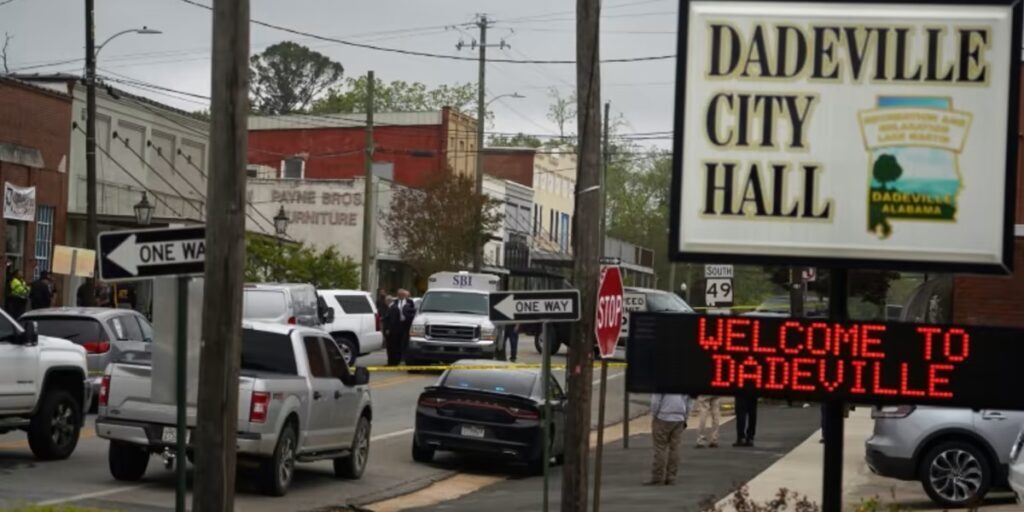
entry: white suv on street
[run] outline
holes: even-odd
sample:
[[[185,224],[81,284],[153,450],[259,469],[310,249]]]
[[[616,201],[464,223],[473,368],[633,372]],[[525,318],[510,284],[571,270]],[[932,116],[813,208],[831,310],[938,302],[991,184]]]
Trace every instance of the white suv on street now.
[[[357,290],[317,290],[318,294],[335,313],[333,321],[322,326],[324,330],[331,334],[341,349],[347,364],[352,366],[359,355],[364,355],[380,350],[383,346],[383,338],[381,326],[381,312],[377,311],[376,306],[369,293]]]

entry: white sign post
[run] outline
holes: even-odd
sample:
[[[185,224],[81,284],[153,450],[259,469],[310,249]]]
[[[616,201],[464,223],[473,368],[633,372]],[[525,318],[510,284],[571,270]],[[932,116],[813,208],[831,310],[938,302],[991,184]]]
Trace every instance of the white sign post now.
[[[1021,5],[1011,0],[915,3],[854,0],[812,2],[683,0],[680,7],[671,240],[673,261],[719,261],[764,265],[868,267],[963,272],[1007,273],[1012,266],[1013,228],[1017,164]]]

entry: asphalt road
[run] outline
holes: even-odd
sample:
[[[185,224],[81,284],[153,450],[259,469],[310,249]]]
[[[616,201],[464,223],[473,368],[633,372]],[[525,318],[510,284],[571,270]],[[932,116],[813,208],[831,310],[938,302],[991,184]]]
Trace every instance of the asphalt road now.
[[[289,494],[281,499],[262,496],[250,483],[251,478],[243,472],[239,474],[235,509],[249,511],[298,511],[357,503],[368,503],[411,491],[452,475],[464,468],[472,469],[479,461],[440,454],[436,463],[429,465],[418,464],[412,461],[410,452],[415,403],[422,388],[435,382],[438,374],[384,373],[372,374],[370,383],[374,406],[370,462],[362,479],[351,482],[334,478],[330,462],[300,464]],[[152,458],[143,482],[131,485],[116,481],[110,476],[107,465],[107,441],[96,437],[91,415],[75,453],[66,461],[42,462],[34,460],[21,431],[0,435],[0,507],[30,504],[71,504],[124,511],[164,511],[173,509],[175,484],[173,471],[165,469],[159,456]],[[617,422],[622,418],[623,369],[610,369],[607,423]],[[540,358],[533,347],[532,339],[524,336],[521,341],[519,362],[539,362]],[[375,353],[360,359],[358,364],[366,366],[384,364],[384,353]],[[564,362],[564,352],[553,357],[553,363]],[[555,371],[562,382],[563,371]],[[594,424],[597,417],[595,394]]]

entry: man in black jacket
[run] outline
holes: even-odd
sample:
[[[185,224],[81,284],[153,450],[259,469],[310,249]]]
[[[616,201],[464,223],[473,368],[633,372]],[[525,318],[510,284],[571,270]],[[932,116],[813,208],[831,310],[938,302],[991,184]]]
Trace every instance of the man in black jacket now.
[[[45,270],[39,271],[39,277],[30,285],[29,298],[30,305],[33,310],[52,307],[54,292],[54,284],[50,277],[50,273]]]
[[[384,317],[384,332],[389,366],[394,366],[401,363],[409,342],[409,331],[416,312],[415,304],[409,297],[409,292],[404,289],[399,289],[397,298],[389,307]]]

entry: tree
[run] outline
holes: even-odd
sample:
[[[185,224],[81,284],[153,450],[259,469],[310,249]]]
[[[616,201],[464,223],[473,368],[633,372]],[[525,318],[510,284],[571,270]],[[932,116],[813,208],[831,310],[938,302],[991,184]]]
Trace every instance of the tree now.
[[[326,90],[340,81],[344,70],[343,66],[326,56],[294,42],[287,41],[267,47],[262,54],[253,55],[250,59],[250,92],[252,109],[259,114],[276,115],[305,111],[317,97]]]
[[[520,132],[510,137],[506,135],[492,135],[487,139],[487,147],[515,147],[538,148],[544,144],[536,137],[531,135],[527,135]]]
[[[873,166],[873,173],[874,179],[880,183],[883,189],[887,189],[887,183],[894,181],[900,178],[903,172],[902,168],[895,157],[889,154],[882,154],[875,162]]]
[[[387,83],[375,78],[374,91],[374,102],[375,112],[401,112],[434,111],[447,106],[459,111],[475,105],[477,90],[475,83],[455,84],[451,85],[443,84],[434,88],[428,88],[424,83],[397,80]],[[366,75],[355,78],[348,78],[343,87],[332,87],[325,96],[314,103],[312,109],[313,113],[356,113],[365,112],[368,81]]]
[[[341,256],[334,246],[319,250],[301,243],[291,243],[283,244],[279,247],[277,241],[263,236],[247,234],[246,241],[246,258],[245,279],[249,282],[291,282],[310,283],[319,288],[332,289],[349,289],[358,288],[360,280],[359,265],[350,257]]]
[[[563,97],[557,88],[551,87],[548,92],[548,96],[552,99],[552,103],[548,109],[547,118],[558,126],[560,138],[566,139],[565,127],[575,119],[577,114],[576,108],[577,102],[576,93],[574,92],[567,97]]]
[[[464,269],[472,264],[476,240],[486,241],[500,226],[503,220],[502,202],[484,195],[476,195],[474,178],[463,175],[457,175],[450,171],[447,176],[432,183],[422,189],[402,188],[394,193],[390,210],[383,218],[384,232],[407,263],[424,276],[440,271]],[[477,223],[478,216],[482,221]]]

